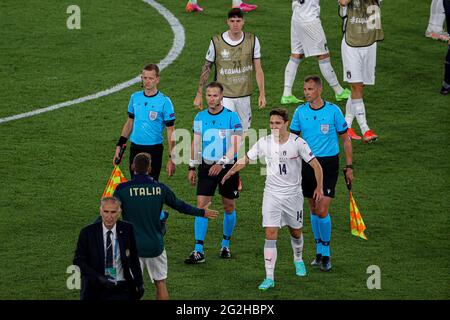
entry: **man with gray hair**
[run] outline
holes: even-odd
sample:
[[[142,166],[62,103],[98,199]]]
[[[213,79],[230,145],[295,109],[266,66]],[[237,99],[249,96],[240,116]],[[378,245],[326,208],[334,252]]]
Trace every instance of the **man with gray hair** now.
[[[102,221],[91,224],[82,229],[80,233],[73,263],[80,268],[82,280],[80,296],[81,300],[138,300],[144,295],[144,288],[142,274],[139,263],[133,225],[123,221],[118,221],[121,211],[121,203],[117,198],[110,197],[101,199],[100,213]]]

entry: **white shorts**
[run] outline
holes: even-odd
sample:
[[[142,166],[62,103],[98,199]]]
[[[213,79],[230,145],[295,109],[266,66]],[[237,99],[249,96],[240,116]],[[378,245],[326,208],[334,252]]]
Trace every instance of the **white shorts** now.
[[[278,227],[280,228],[286,225],[294,229],[301,229],[303,226],[303,205],[304,199],[302,194],[281,196],[272,194],[267,192],[264,192],[262,208],[262,214],[263,218],[262,227]]]
[[[306,57],[323,55],[329,53],[326,37],[321,23],[320,19],[315,20],[311,22],[305,23],[301,23],[295,19],[295,13],[294,13],[291,20],[291,54],[304,54]]]
[[[223,106],[232,111],[237,112],[240,119],[243,130],[245,131],[249,129],[251,124],[251,104],[250,95],[245,97],[237,98],[230,98],[224,97],[222,101]]]
[[[149,258],[139,257],[140,264],[143,274],[144,272],[144,268],[147,267],[148,273],[152,283],[156,280],[156,281],[163,280],[167,278],[167,270],[168,272],[167,259],[166,250],[164,250],[161,255],[153,258]]]
[[[367,47],[352,47],[347,44],[344,37],[343,37],[341,45],[341,52],[343,64],[343,81],[350,83],[362,83],[365,85],[375,85],[376,54],[377,42]]]

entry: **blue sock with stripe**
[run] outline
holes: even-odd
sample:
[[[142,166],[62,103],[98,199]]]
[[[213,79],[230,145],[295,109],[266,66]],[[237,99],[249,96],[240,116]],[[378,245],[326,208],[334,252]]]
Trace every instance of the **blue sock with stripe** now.
[[[322,254],[322,246],[319,228],[319,217],[315,215],[311,212],[310,214],[311,224],[315,241],[316,245],[316,255],[318,254]]]
[[[222,247],[228,247],[229,249],[230,243],[230,239],[233,231],[236,224],[236,211],[235,209],[232,213],[225,212],[224,216],[223,225],[223,234]]]
[[[320,237],[322,241],[322,255],[325,256],[330,256],[330,247],[331,231],[332,227],[330,214],[328,213],[326,217],[322,218],[318,217],[318,224],[320,233]]]
[[[203,253],[204,252],[203,247],[203,243],[205,239],[206,234],[208,227],[208,220],[207,218],[199,217],[195,217],[194,230],[195,238],[196,242],[195,247],[195,251],[201,252]]]

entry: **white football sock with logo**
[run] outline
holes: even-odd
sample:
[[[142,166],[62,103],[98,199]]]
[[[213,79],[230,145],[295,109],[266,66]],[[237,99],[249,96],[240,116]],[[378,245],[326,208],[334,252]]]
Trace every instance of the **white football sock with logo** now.
[[[266,238],[264,248],[264,257],[266,274],[266,278],[274,280],[274,271],[277,258],[277,249],[276,244],[277,240],[267,240]]]
[[[352,106],[358,123],[360,127],[360,129],[363,134],[367,131],[369,130],[369,126],[367,124],[365,108],[365,106],[362,98],[360,99],[352,99]]]
[[[294,262],[304,261],[302,260],[303,242],[303,235],[302,233],[299,239],[297,239],[291,236],[291,244],[293,251],[294,258]]]
[[[353,121],[355,117],[355,113],[353,108],[351,96],[347,99],[346,108],[345,119],[347,123],[348,128],[351,128],[352,124]]]
[[[343,88],[340,85],[336,75],[330,61],[329,57],[322,60],[319,60],[319,67],[323,76],[330,86],[331,87],[332,87],[335,92],[335,94],[340,94],[343,92]]]

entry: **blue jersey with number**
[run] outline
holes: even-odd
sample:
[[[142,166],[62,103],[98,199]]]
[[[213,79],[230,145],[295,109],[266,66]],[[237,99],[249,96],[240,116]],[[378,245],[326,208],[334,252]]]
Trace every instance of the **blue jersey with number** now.
[[[202,158],[211,161],[217,161],[223,157],[231,146],[231,135],[242,135],[242,126],[238,114],[224,107],[221,112],[212,115],[207,109],[200,112],[195,116],[193,128],[194,134],[200,134],[202,139]]]
[[[175,119],[175,114],[173,105],[169,97],[158,91],[154,96],[146,96],[143,90],[131,95],[130,101],[128,107],[128,113],[129,117],[134,119],[133,129],[130,138],[131,142],[140,145],[154,145],[163,143],[163,131],[166,125],[172,126]]]
[[[302,137],[310,147],[315,156],[319,157],[332,156],[339,154],[339,149],[338,134],[344,134],[347,130],[347,124],[340,108],[333,104],[325,101],[324,106],[319,109],[312,109],[309,103],[302,104],[295,110],[290,127],[291,131],[299,131],[302,133]]]

